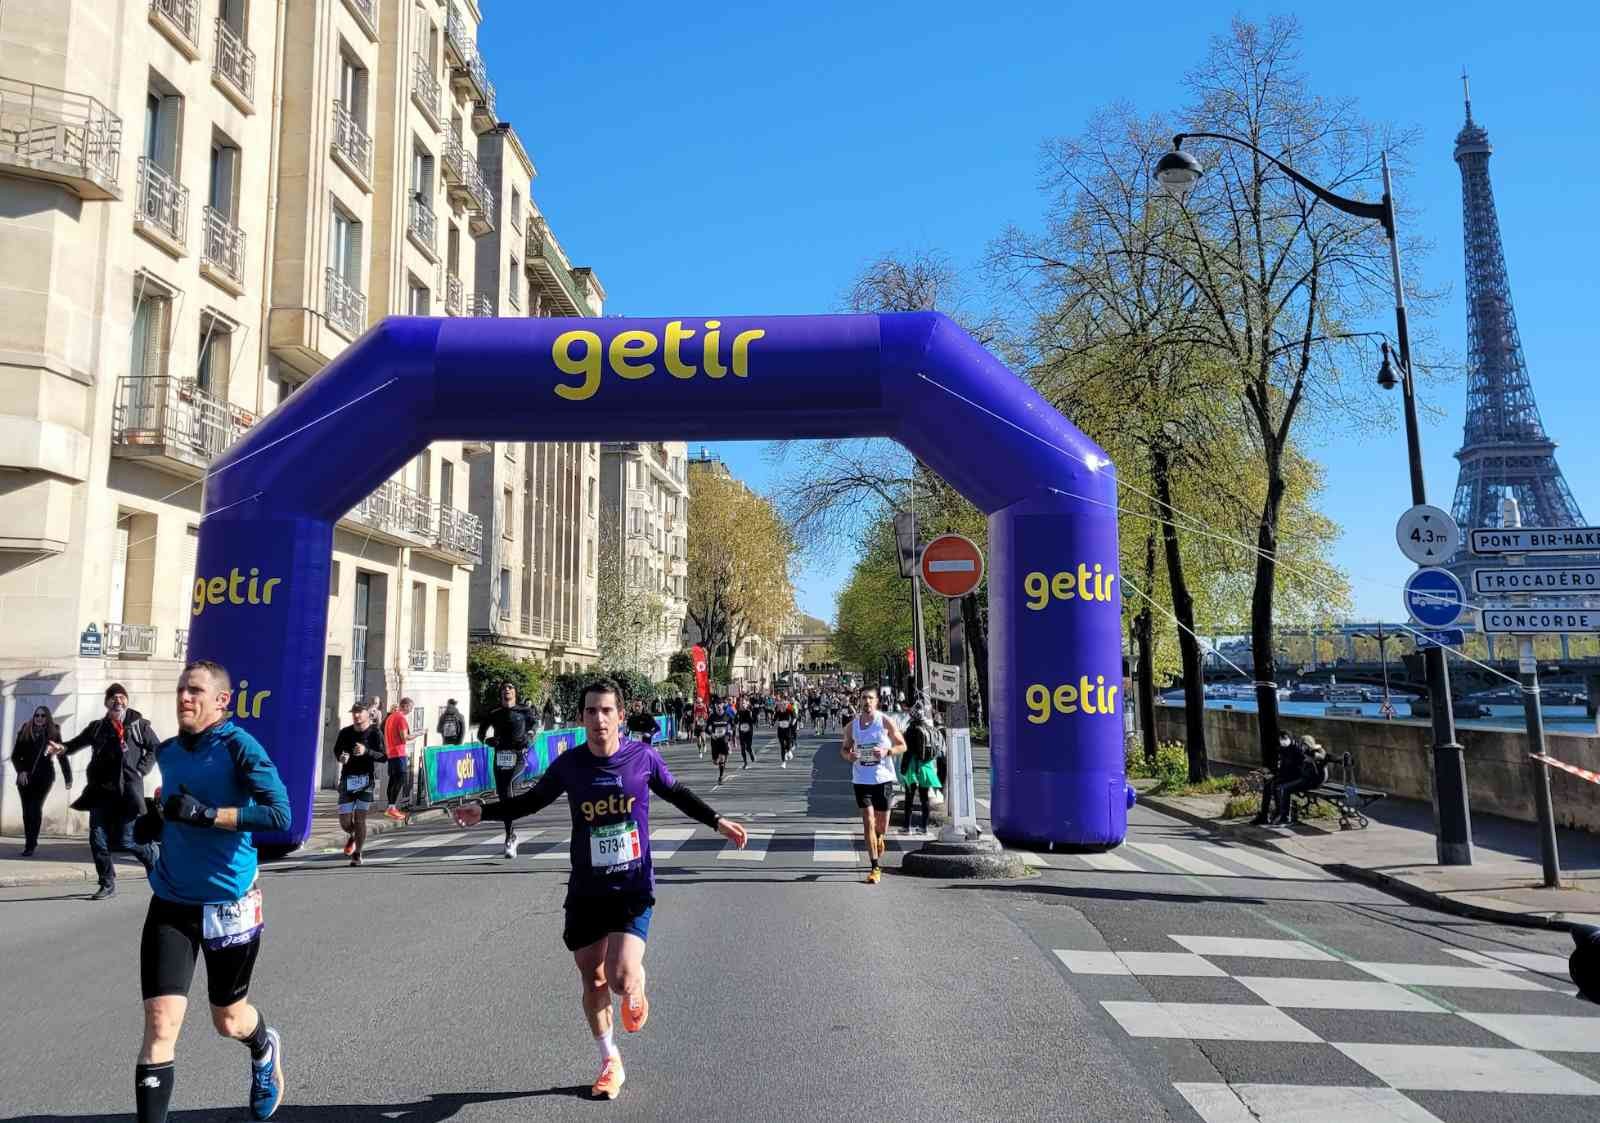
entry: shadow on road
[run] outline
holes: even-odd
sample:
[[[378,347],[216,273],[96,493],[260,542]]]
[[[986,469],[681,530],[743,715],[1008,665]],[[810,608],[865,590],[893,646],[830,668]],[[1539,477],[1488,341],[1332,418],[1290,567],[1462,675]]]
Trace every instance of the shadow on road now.
[[[380,1104],[338,1104],[307,1106],[285,1105],[274,1114],[273,1119],[285,1123],[318,1123],[335,1120],[353,1123],[375,1123],[398,1120],[404,1123],[433,1123],[454,1118],[464,1107],[547,1097],[559,1097],[588,1100],[590,1096],[588,1086],[564,1086],[524,1092],[437,1094],[420,1101]],[[132,1113],[89,1114],[30,1114],[18,1116],[0,1116],[0,1123],[128,1123],[135,1118]],[[240,1108],[236,1107],[172,1111],[167,1118],[175,1123],[234,1123],[241,1117]]]
[[[960,891],[1016,893],[1038,896],[1056,896],[1079,899],[1195,904],[1263,905],[1267,903],[1264,898],[1195,893],[1190,894],[1084,887],[1052,886],[1031,881],[1023,884],[1005,884],[990,882],[975,884],[950,884],[945,889]]]

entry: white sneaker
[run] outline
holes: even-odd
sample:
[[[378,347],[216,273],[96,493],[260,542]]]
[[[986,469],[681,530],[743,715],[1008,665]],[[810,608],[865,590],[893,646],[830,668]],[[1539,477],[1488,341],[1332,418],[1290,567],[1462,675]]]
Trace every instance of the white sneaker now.
[[[781,765],[782,768],[786,769],[789,763],[786,758]]]
[[[516,857],[518,853],[519,839],[517,835],[513,833],[506,843],[504,849],[504,858],[511,859]]]

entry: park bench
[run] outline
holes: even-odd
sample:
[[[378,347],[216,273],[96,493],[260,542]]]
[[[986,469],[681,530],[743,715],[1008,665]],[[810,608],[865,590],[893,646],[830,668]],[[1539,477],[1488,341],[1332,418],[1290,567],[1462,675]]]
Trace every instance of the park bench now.
[[[1364,829],[1370,823],[1363,811],[1387,796],[1386,792],[1358,786],[1355,780],[1355,771],[1352,753],[1344,752],[1338,763],[1341,773],[1339,780],[1331,779],[1318,787],[1291,793],[1291,819],[1298,819],[1316,803],[1326,803],[1338,813],[1341,831],[1351,829],[1353,823]]]

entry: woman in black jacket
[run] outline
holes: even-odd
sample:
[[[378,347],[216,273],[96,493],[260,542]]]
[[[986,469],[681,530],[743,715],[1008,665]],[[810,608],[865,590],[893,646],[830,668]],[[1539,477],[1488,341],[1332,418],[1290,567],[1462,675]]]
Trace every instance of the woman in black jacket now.
[[[54,784],[56,765],[47,751],[51,744],[61,742],[61,732],[48,707],[38,706],[29,720],[17,732],[10,759],[13,767],[23,812],[25,844],[21,857],[34,855],[41,827],[43,806]],[[72,785],[72,770],[67,758],[57,757],[68,790]]]

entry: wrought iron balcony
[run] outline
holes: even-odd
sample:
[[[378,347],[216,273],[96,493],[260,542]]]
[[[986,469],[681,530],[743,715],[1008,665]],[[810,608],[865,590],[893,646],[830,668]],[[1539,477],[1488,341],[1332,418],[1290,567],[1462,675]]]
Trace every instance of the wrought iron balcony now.
[[[222,18],[218,17],[215,22],[213,76],[219,80],[224,93],[237,94],[229,100],[235,100],[245,112],[251,112],[253,105],[253,86],[255,74],[255,54]]]
[[[366,296],[349,283],[336,269],[329,268],[325,270],[326,284],[326,316],[330,325],[351,340],[365,330],[367,311]]]
[[[439,551],[456,557],[468,559],[474,562],[480,560],[482,549],[482,520],[474,513],[435,503],[435,545]]]
[[[528,225],[525,237],[525,256],[527,271],[540,281],[542,288],[563,315],[579,315],[586,309],[573,278],[570,263],[542,217],[534,217]]]
[[[138,183],[135,213],[135,228],[152,235],[167,248],[181,254],[186,244],[187,217],[189,192],[170,172],[149,158],[141,157],[138,167]]]
[[[104,637],[104,652],[106,656],[125,657],[149,657],[155,655],[159,630],[153,625],[116,622],[106,622]]]
[[[199,57],[198,26],[199,22],[198,3],[194,0],[149,0],[149,19],[179,50],[192,60]]]
[[[413,65],[412,98],[430,124],[437,130],[440,126],[440,83],[429,62],[420,52],[413,55]]]
[[[463,283],[459,277],[453,273],[445,273],[445,315],[459,317],[464,314],[465,295]]]
[[[429,501],[419,493],[390,479],[382,484],[347,513],[346,519],[369,529],[375,536],[397,544],[416,547],[431,545],[433,535],[429,515]]]
[[[485,62],[472,43],[458,43],[455,53],[456,59],[451,69],[451,86],[456,93],[473,101],[472,124],[475,131],[482,132],[494,127],[497,122],[495,114],[495,87],[488,77]]]
[[[121,119],[92,97],[7,78],[0,78],[0,169],[13,174],[41,178],[69,185],[81,199],[105,200],[121,198],[118,180],[122,126]]]
[[[463,162],[463,189],[468,216],[469,232],[474,236],[485,236],[494,229],[494,213],[496,202],[494,194],[483,174],[479,165],[469,154]]]
[[[474,294],[468,314],[475,317],[496,317],[496,311],[493,297],[481,292]]]
[[[372,145],[370,137],[362,126],[349,111],[344,102],[336,100],[333,105],[334,123],[334,133],[331,145],[334,156],[342,159],[350,170],[365,183],[369,183],[371,178]]]
[[[217,279],[232,283],[229,288],[243,289],[245,235],[226,214],[208,205],[202,209],[203,236],[201,254],[201,269]]]
[[[451,655],[450,651],[434,651],[432,655],[433,670],[436,672],[449,672],[452,666]]]
[[[451,3],[448,8],[445,31],[445,48],[447,61],[452,67],[461,66],[475,53],[475,45],[467,36],[467,28],[455,5]]]
[[[413,191],[408,204],[408,216],[407,233],[430,260],[436,260],[436,219],[434,213],[420,193]]]
[[[459,138],[452,133],[446,136],[441,155],[440,165],[441,175],[449,190],[464,186],[464,165],[468,155]],[[451,198],[455,199],[455,191],[450,190]]]
[[[424,649],[410,649],[408,653],[410,669],[414,671],[426,671],[428,667],[428,660],[429,652]]]
[[[184,476],[202,471],[253,424],[255,415],[201,388],[194,381],[167,376],[126,376],[119,378],[113,412],[112,449],[117,456],[152,459]]]

